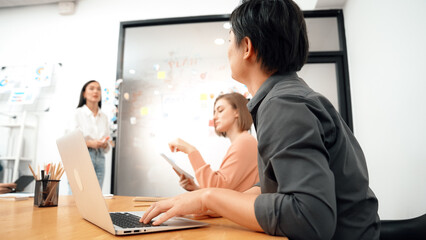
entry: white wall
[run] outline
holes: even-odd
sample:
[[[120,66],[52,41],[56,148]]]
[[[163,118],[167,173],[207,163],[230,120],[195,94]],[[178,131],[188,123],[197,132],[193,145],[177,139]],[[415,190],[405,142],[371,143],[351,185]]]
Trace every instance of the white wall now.
[[[426,106],[426,80],[425,76],[426,60],[426,16],[424,12],[426,8],[426,1],[422,0],[402,1],[390,0],[348,0],[344,9],[345,24],[349,59],[350,82],[354,125],[354,131],[364,150],[368,163],[371,185],[379,200],[379,213],[382,219],[407,218],[426,213]]]
[[[113,88],[115,83],[118,47],[119,25],[121,21],[220,14],[229,14],[238,4],[239,0],[219,0],[215,1],[183,0],[178,1],[162,0],[149,1],[145,0],[80,0],[73,15],[65,16],[59,15],[56,4],[22,7],[4,8],[0,9],[0,66],[26,65],[25,64],[49,62],[56,63],[60,62],[64,65],[60,70],[55,95],[52,100],[52,105],[49,112],[40,114],[39,141],[36,161],[40,163],[55,161],[59,161],[55,140],[64,133],[68,120],[77,104],[80,90],[83,84],[90,79],[97,79],[103,87]],[[104,193],[109,191],[110,178],[104,180]],[[68,193],[68,184],[61,184],[60,189],[61,193]],[[107,169],[106,175],[110,176],[110,169]],[[110,155],[107,161],[110,165]]]

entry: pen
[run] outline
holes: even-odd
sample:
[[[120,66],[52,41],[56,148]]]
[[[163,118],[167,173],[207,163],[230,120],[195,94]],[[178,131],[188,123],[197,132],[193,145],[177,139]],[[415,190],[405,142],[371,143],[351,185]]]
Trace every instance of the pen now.
[[[152,205],[150,204],[138,204],[134,205],[134,207],[149,207]]]

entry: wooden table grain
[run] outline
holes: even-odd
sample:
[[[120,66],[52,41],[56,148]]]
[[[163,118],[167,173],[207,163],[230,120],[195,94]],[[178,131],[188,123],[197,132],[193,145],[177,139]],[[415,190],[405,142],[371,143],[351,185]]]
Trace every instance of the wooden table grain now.
[[[286,239],[288,238],[270,236],[266,234],[252,231],[228,220],[224,218],[208,218],[199,220],[211,224],[206,227],[192,229],[124,236],[114,236],[98,227],[83,219],[79,213],[72,196],[59,196],[59,202],[58,207],[52,207],[40,208],[33,205],[33,198],[22,201],[12,201],[0,200],[0,239],[108,239],[145,239],[149,240],[166,239],[178,240],[183,239],[219,240],[252,239],[260,240],[279,239]],[[145,207],[134,207],[142,202],[133,202],[134,197],[124,196],[115,196],[111,199],[106,199],[106,201],[109,211],[142,211],[146,209]]]

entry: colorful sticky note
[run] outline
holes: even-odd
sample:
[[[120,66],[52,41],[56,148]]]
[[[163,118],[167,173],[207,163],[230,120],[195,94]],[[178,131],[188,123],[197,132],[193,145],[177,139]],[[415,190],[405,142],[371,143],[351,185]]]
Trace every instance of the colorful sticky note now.
[[[149,108],[147,107],[142,107],[140,110],[140,114],[143,116],[145,116],[149,114]]]
[[[129,100],[129,98],[130,96],[128,92],[125,92],[123,96],[125,100]]]
[[[208,96],[209,95],[202,93],[204,94],[200,94],[200,100],[207,100]]]
[[[157,78],[160,79],[165,79],[166,73],[167,72],[162,71],[158,71],[157,74]]]

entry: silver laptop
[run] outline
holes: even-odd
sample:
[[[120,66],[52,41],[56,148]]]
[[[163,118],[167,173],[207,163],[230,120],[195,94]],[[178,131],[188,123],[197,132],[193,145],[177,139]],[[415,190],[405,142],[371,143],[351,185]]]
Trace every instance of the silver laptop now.
[[[91,160],[83,135],[78,129],[56,140],[58,148],[78,210],[83,218],[114,235],[126,235],[165,231],[200,227],[208,225],[207,223],[179,217],[175,217],[170,219],[159,226],[144,225],[143,223],[138,223],[138,221],[143,214],[143,211],[135,212],[108,212],[106,204],[98,181]],[[137,220],[128,227],[129,221]],[[125,218],[125,220],[120,219]]]

